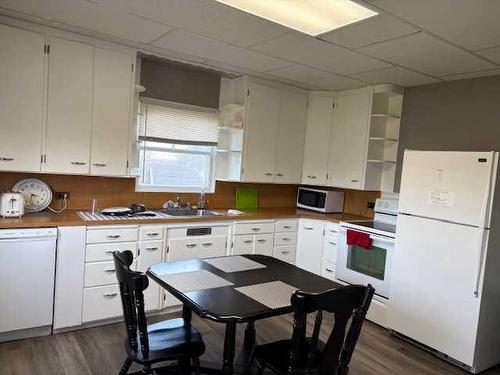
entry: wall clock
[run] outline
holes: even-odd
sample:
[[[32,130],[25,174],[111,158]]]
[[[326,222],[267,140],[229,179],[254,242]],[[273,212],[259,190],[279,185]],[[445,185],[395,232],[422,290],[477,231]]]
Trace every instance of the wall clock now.
[[[37,179],[23,179],[16,183],[12,189],[12,191],[21,193],[25,200],[25,212],[38,212],[43,210],[47,208],[51,203],[53,196],[52,190],[49,185],[42,181]]]

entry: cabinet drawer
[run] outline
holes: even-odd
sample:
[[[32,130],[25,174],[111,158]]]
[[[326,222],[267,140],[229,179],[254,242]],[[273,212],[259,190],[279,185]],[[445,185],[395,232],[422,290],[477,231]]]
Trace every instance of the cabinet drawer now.
[[[168,260],[171,261],[193,259],[197,258],[198,248],[198,243],[196,238],[181,238],[179,239],[174,239],[169,241],[168,254]]]
[[[162,240],[163,238],[164,228],[160,226],[141,226],[140,231],[140,240]]]
[[[338,246],[337,241],[338,243],[338,239],[334,237],[328,236],[324,239],[323,249],[324,253],[324,259],[334,264],[336,263]]]
[[[281,260],[291,263],[294,263],[295,261],[296,250],[296,246],[292,245],[293,246],[276,246],[274,249],[274,257]]]
[[[107,285],[114,284],[118,283],[116,276],[114,262],[112,261],[101,262],[89,263],[85,264],[84,288],[90,287]],[[135,260],[130,268],[135,271]]]
[[[233,250],[233,254],[235,255],[242,254],[251,254],[253,253],[254,245],[254,236],[250,235],[240,235],[238,236],[234,236]]]
[[[276,246],[283,245],[296,245],[297,241],[297,233],[288,233],[284,232],[286,233],[276,233],[275,236],[275,244]]]
[[[140,242],[139,246],[140,252],[140,257],[149,258],[153,257],[156,259],[161,259],[161,256],[164,242],[160,240],[161,241],[148,241]]]
[[[251,234],[270,233],[274,233],[275,226],[275,222],[261,222],[259,223],[236,223],[234,226],[234,234],[238,235],[243,234]]]
[[[83,314],[82,318],[83,322],[87,322],[115,317],[122,315],[122,308],[120,294],[118,285],[88,288],[84,289],[83,298]]]
[[[86,252],[85,261],[90,262],[112,260],[113,258],[112,253],[115,251],[124,251],[128,250],[133,252],[135,258],[137,255],[137,242],[125,242],[121,243],[114,243],[94,244],[90,244],[86,246]]]
[[[325,234],[328,236],[338,237],[339,225],[336,223],[332,223],[330,222],[326,224],[325,229]]]
[[[188,230],[198,228],[210,228],[210,234],[204,234],[204,236],[209,236],[207,235],[216,236],[222,235],[223,236],[227,236],[229,231],[229,225],[222,226],[202,225],[198,226],[185,227],[175,228],[169,228],[167,231],[167,239],[182,238],[190,237],[195,238],[198,236],[188,236]]]
[[[138,228],[121,228],[113,227],[115,228],[95,229],[87,229],[87,243],[96,243],[117,242],[121,242],[138,241]]]
[[[254,253],[257,254],[261,254],[271,256],[273,255],[274,239],[274,238],[273,234],[260,234],[254,236],[255,245],[254,248]]]
[[[336,280],[335,273],[335,264],[325,261],[322,265],[321,275],[324,277],[334,281]]]
[[[277,220],[276,225],[276,232],[297,232],[298,228],[298,220]]]

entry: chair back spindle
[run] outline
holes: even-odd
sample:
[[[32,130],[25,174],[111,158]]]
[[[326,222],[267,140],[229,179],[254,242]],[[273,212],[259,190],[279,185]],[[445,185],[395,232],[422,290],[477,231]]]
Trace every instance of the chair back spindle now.
[[[147,329],[147,322],[144,305],[144,296],[143,291],[148,288],[149,282],[147,276],[140,272],[130,270],[130,266],[133,261],[133,253],[130,251],[119,252],[117,251],[113,253],[116,274],[119,284],[123,310],[127,334],[128,343],[133,351],[136,352],[139,345],[144,358],[148,358],[149,348],[149,341]]]

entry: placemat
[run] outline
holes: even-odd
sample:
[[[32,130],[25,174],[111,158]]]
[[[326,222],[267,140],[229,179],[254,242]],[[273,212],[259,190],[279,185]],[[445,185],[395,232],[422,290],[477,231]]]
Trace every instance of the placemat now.
[[[290,306],[290,301],[292,294],[298,289],[281,281],[273,281],[264,283],[235,288],[238,291],[243,294],[272,309],[275,309]]]
[[[176,289],[182,292],[188,292],[223,287],[232,285],[234,284],[206,270],[196,270],[198,271],[183,272],[168,274],[159,276],[162,280]]]
[[[257,269],[266,268],[267,266],[242,256],[228,256],[224,257],[219,257],[213,258],[203,259],[203,261],[221,270],[226,273],[237,272]]]

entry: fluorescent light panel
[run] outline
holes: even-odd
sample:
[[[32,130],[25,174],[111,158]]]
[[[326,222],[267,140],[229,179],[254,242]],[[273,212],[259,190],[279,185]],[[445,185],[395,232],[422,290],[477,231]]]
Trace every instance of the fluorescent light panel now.
[[[317,36],[352,23],[377,15],[377,13],[350,0],[215,0],[217,1],[240,10],[268,20],[313,36]]]

